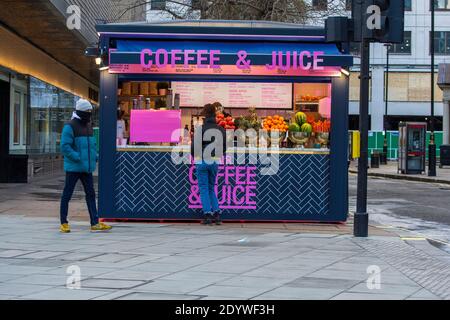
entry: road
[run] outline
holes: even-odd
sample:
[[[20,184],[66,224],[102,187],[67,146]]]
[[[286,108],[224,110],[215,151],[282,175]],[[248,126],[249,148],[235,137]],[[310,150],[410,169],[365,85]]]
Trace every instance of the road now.
[[[450,243],[450,186],[444,185],[398,180],[394,180],[378,178],[369,178],[368,185],[368,210],[371,221],[403,228],[414,231],[430,238]],[[349,182],[350,206],[351,211],[355,211],[356,201],[356,175],[350,173]]]

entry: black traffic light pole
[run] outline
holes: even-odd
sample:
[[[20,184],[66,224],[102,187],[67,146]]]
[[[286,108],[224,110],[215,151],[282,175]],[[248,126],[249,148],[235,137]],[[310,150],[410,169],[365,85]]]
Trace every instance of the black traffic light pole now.
[[[387,130],[387,118],[388,114],[389,92],[389,84],[390,52],[391,44],[385,44],[386,50],[387,51],[386,58],[386,65],[385,86],[385,105],[384,126],[384,136],[383,153],[383,157],[386,157],[386,162],[387,160],[388,151]]]
[[[356,212],[354,216],[354,237],[368,237],[368,224],[367,201],[367,183],[368,161],[368,134],[369,118],[368,114],[369,108],[369,91],[370,69],[370,44],[369,40],[363,38],[361,44],[361,59],[360,82],[360,108],[359,113],[360,149],[360,157],[358,161],[357,198]]]
[[[431,62],[431,110],[430,129],[431,133],[429,146],[428,149],[428,167],[429,165],[428,176],[432,177],[436,176],[436,156],[435,133],[435,116],[434,99],[435,83],[434,79],[435,59],[435,45],[434,41],[435,37],[435,5],[434,1],[430,1],[431,11],[431,35],[430,40]]]

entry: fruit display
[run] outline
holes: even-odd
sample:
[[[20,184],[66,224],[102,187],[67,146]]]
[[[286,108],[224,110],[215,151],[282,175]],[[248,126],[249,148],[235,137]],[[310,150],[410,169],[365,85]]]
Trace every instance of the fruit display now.
[[[305,113],[301,112],[297,112],[294,117],[295,122],[300,126],[307,122],[307,115]]]
[[[263,124],[263,128],[268,131],[276,131],[285,132],[288,130],[288,126],[285,121],[283,117],[278,115],[273,115],[275,116],[269,116],[264,120]]]
[[[310,133],[312,133],[313,129],[312,125],[308,123],[304,123],[301,127],[301,132]]]
[[[308,94],[307,95],[303,95],[300,97],[302,102],[320,102],[318,101],[324,97],[319,96],[315,96]]]
[[[257,132],[261,127],[261,123],[258,119],[256,108],[251,107],[248,111],[248,115],[242,116],[236,119],[235,120],[235,127],[244,130],[251,129],[255,129]]]
[[[288,131],[291,132],[299,132],[301,131],[301,127],[296,123],[292,123],[288,128]]]
[[[216,116],[216,122],[217,124],[225,129],[233,129],[234,131],[235,127],[236,129],[234,120],[231,116],[225,117],[222,113],[218,113]]]
[[[330,132],[331,127],[331,123],[330,120],[327,119],[323,121],[319,120],[312,123],[313,131],[317,133],[326,133]]]

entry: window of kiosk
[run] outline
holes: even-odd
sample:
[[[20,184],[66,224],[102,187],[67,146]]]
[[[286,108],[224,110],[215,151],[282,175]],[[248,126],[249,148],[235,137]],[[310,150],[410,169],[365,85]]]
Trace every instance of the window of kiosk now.
[[[148,81],[125,81],[119,83],[117,121],[117,147],[138,146],[160,146],[189,145],[195,127],[202,124],[203,120],[200,114],[203,106],[208,103],[216,104],[217,108],[216,122],[227,130],[253,129],[259,132],[277,132],[280,137],[280,148],[328,149],[331,123],[331,83],[286,83],[242,82],[210,82],[174,81],[170,82]],[[178,136],[171,134],[178,128]]]

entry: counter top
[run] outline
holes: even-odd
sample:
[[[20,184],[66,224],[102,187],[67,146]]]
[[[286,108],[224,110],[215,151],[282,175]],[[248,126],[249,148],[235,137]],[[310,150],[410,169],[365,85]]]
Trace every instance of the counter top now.
[[[318,154],[322,155],[326,155],[330,154],[330,150],[325,148],[319,149],[288,148],[279,148],[275,149],[269,148],[259,148],[253,147],[245,148],[239,147],[241,148],[234,148],[235,153],[259,153],[267,151],[267,153],[292,154],[309,154],[314,155]],[[183,145],[181,146],[117,146],[117,151],[120,152],[180,152],[190,152],[190,145]],[[229,148],[227,152],[231,153],[233,151]]]

